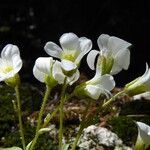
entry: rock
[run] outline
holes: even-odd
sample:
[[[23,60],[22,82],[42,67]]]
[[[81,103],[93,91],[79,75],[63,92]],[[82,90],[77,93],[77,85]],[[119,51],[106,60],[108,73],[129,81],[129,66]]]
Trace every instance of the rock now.
[[[82,150],[95,150],[99,149],[98,147],[102,146],[106,147],[110,147],[116,150],[132,150],[132,149],[123,145],[123,141],[114,133],[105,128],[94,125],[92,125],[90,126],[85,129],[84,130],[83,135],[82,135],[78,144],[79,149]]]

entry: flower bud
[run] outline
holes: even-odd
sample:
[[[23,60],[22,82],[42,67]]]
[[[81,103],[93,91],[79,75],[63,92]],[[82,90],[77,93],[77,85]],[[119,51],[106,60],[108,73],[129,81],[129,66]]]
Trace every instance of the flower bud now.
[[[129,96],[133,96],[139,94],[149,91],[150,91],[150,68],[149,70],[147,63],[146,65],[146,70],[144,74],[140,77],[125,85],[125,91]]]
[[[135,150],[145,150],[149,147],[150,143],[150,126],[149,126],[144,123],[140,122],[136,122],[136,123],[138,127],[138,135],[137,140],[135,146]]]

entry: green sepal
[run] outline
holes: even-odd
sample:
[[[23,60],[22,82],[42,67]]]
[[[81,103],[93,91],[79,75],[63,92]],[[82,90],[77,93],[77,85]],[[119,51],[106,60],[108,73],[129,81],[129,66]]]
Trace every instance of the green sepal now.
[[[45,84],[51,88],[55,87],[58,83],[55,79],[51,76],[46,75],[45,78]]]
[[[14,75],[16,76],[10,78],[6,80],[5,79],[5,83],[9,86],[14,88],[15,87],[19,85],[20,85],[20,78],[19,74]]]

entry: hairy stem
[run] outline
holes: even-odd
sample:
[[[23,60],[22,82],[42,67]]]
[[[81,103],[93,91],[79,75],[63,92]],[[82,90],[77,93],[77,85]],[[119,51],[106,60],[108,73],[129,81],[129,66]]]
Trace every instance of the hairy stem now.
[[[17,106],[18,116],[19,122],[20,134],[22,142],[23,150],[25,150],[26,146],[25,141],[24,133],[22,121],[22,116],[21,105],[20,94],[19,90],[19,86],[17,86],[19,85],[15,86],[16,97],[17,101]]]
[[[72,146],[71,150],[75,150],[76,148],[76,146],[79,140],[83,130],[85,128],[86,124],[87,124],[85,120],[86,120],[87,114],[88,111],[91,105],[91,100],[88,100],[88,104],[84,112],[83,113],[82,121],[80,125],[80,127],[74,142]]]
[[[121,91],[119,92],[115,95],[102,105],[102,109],[106,108],[108,106],[114,101],[115,101],[117,97],[125,93],[124,91]]]
[[[61,94],[60,107],[59,106],[60,119],[59,134],[59,150],[62,150],[63,146],[62,144],[63,134],[63,123],[64,113],[63,109],[66,97],[65,96],[65,92],[67,87],[66,80],[67,79],[66,77],[62,88]]]
[[[29,149],[29,150],[33,150],[39,136],[39,132],[37,131],[39,131],[41,127],[42,119],[44,111],[45,106],[51,91],[51,88],[48,86],[46,86],[46,90],[43,100],[41,108],[39,114],[38,121],[36,129],[36,133],[34,138]]]

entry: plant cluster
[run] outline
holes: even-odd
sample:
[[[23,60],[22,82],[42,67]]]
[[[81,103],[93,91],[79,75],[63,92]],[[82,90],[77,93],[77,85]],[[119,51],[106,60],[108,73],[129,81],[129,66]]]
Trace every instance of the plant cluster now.
[[[58,150],[67,150],[69,147],[69,143],[63,143],[63,135],[64,103],[74,96],[88,100],[88,105],[84,112],[76,138],[70,146],[71,150],[75,150],[80,137],[84,128],[88,126],[92,122],[93,114],[88,113],[92,105],[93,101],[97,100],[101,101],[95,113],[95,115],[99,112],[109,108],[111,104],[115,101],[117,97],[126,94],[129,96],[133,96],[139,94],[150,91],[150,69],[146,63],[146,70],[144,74],[136,79],[125,85],[122,91],[113,96],[110,91],[115,88],[115,81],[113,75],[118,74],[122,69],[127,70],[129,66],[130,62],[130,50],[131,44],[119,38],[105,34],[100,35],[97,41],[98,46],[100,50],[92,50],[92,41],[85,37],[79,37],[73,33],[64,33],[60,38],[60,43],[61,47],[52,42],[47,42],[44,48],[46,52],[51,57],[38,57],[33,68],[33,74],[37,80],[45,84],[46,88],[41,107],[39,114],[38,121],[36,128],[35,136],[31,142],[27,144],[24,134],[24,128],[22,122],[22,116],[20,94],[19,89],[21,85],[20,77],[18,73],[22,67],[22,60],[20,56],[19,48],[15,45],[9,44],[4,47],[1,53],[0,64],[0,81],[4,81],[10,87],[14,88],[16,97],[16,101],[13,102],[14,107],[18,114],[19,125],[20,129],[20,135],[22,142],[22,148],[16,147],[8,148],[11,150],[32,150],[34,149],[40,135],[46,132],[51,132],[52,128],[49,126],[52,118],[59,112],[59,143]],[[91,79],[74,87],[73,91],[70,93],[67,91],[67,87],[71,86],[79,79],[80,75],[79,69],[82,58],[87,54],[87,63],[90,68],[96,71],[94,77]],[[145,150],[150,144],[150,127],[142,122],[136,122],[138,129],[138,136],[137,141],[135,145],[135,150]],[[53,88],[57,86],[57,85],[61,85],[62,89],[60,95],[60,100],[58,105],[52,113],[47,115],[44,120],[42,120],[46,103]],[[7,147],[2,149],[8,149]]]

